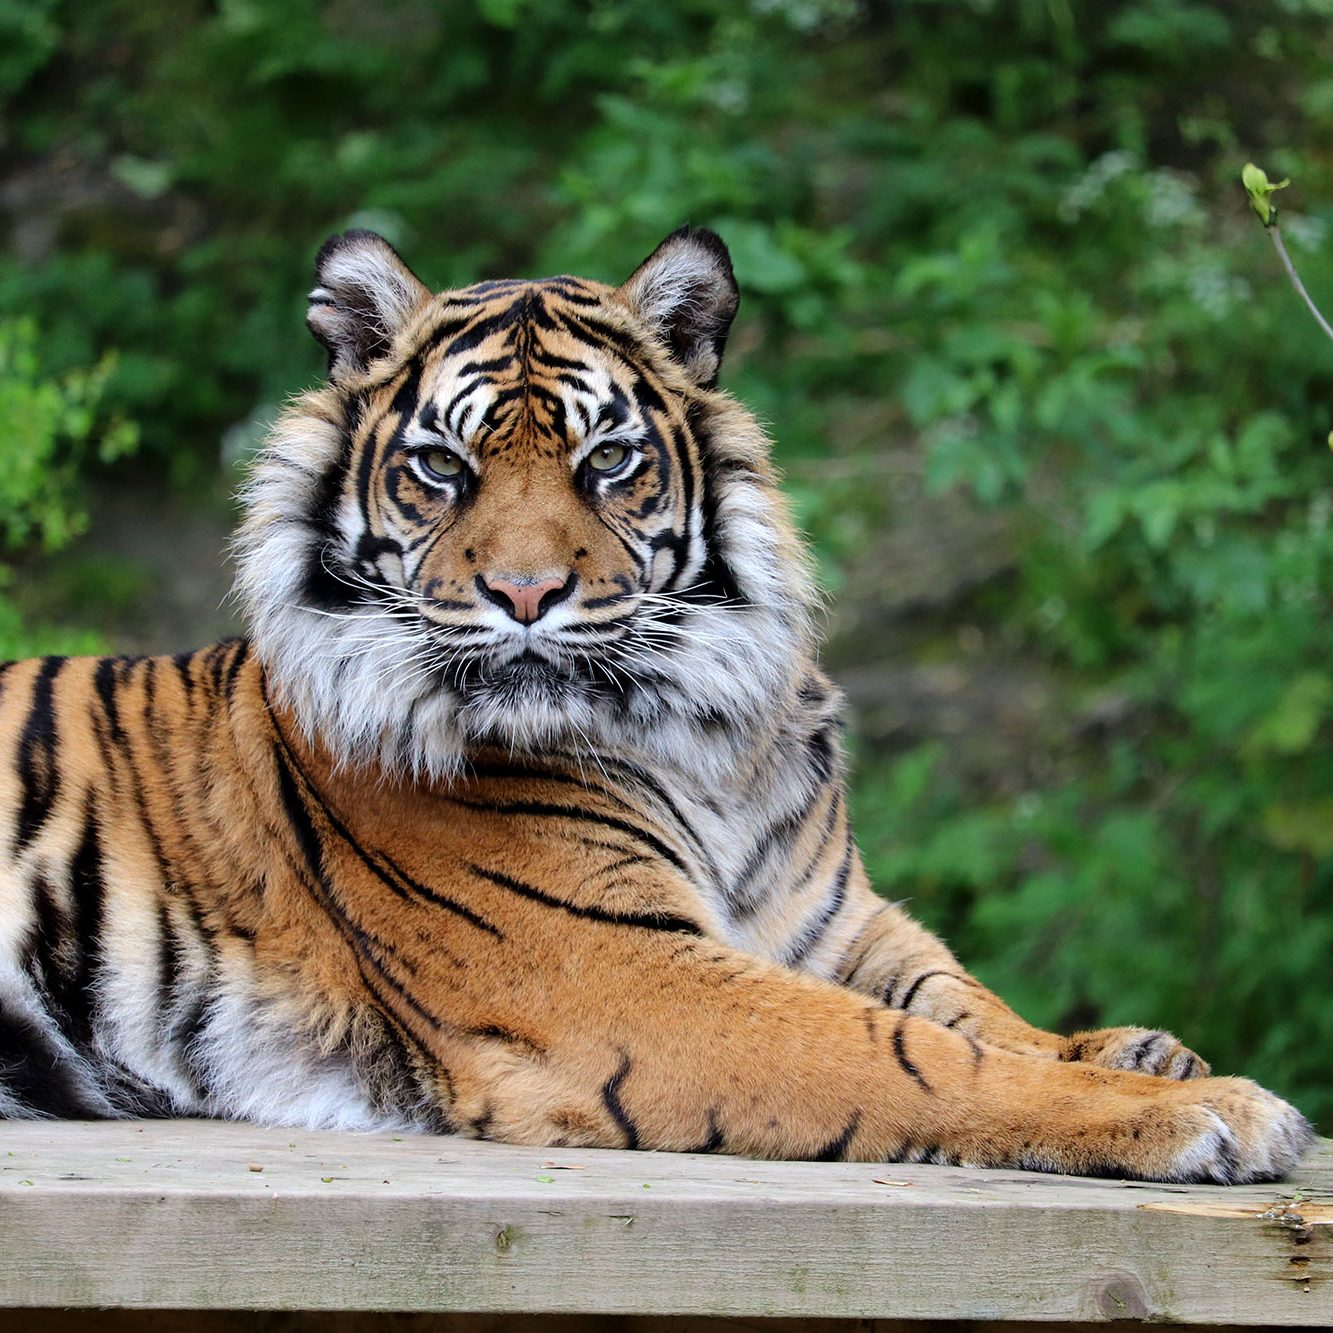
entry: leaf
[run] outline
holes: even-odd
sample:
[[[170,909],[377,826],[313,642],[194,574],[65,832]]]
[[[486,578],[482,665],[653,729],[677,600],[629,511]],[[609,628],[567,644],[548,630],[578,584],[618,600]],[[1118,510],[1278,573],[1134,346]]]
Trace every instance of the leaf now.
[[[1123,495],[1117,491],[1101,491],[1094,495],[1088,504],[1084,527],[1084,539],[1089,549],[1095,551],[1106,543],[1123,525],[1126,507]]]
[[[1333,798],[1301,802],[1279,802],[1270,806],[1263,812],[1262,821],[1265,834],[1277,846],[1284,849],[1305,852],[1317,858],[1323,858],[1333,853]]]
[[[1247,163],[1241,173],[1242,183],[1248,195],[1250,204],[1266,228],[1274,225],[1277,217],[1277,207],[1271,203],[1271,195],[1277,190],[1285,188],[1291,183],[1288,177],[1277,183],[1270,182],[1265,172],[1253,163]]]
[[[517,26],[526,0],[479,0],[479,9],[484,19],[494,26],[511,29]]]
[[[1333,677],[1321,672],[1302,672],[1289,683],[1273,709],[1257,723],[1246,739],[1245,748],[1250,753],[1274,752],[1281,754],[1300,754],[1310,749],[1325,715],[1333,704]]]
[[[796,256],[782,246],[772,227],[746,220],[737,219],[718,222],[725,234],[737,277],[743,289],[774,295],[787,295],[798,291],[807,281],[806,268]]]
[[[172,182],[172,172],[169,164],[128,155],[122,155],[112,160],[109,166],[110,174],[140,198],[154,200],[164,196]]]

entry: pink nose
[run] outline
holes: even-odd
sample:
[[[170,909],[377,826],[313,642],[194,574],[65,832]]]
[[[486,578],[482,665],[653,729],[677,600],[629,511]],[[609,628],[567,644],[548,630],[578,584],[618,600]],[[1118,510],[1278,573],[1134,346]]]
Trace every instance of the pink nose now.
[[[489,600],[502,607],[515,619],[524,624],[534,623],[553,606],[567,597],[573,591],[574,579],[572,575],[563,578],[550,578],[532,582],[521,582],[501,576],[488,576],[477,579]]]

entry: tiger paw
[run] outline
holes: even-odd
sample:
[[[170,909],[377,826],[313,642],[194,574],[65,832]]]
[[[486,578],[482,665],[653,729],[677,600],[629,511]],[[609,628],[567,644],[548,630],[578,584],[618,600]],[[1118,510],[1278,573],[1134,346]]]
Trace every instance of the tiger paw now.
[[[1169,1118],[1157,1125],[1179,1144],[1183,1136],[1191,1141],[1175,1150],[1165,1170],[1154,1168],[1145,1173],[1150,1178],[1187,1182],[1234,1184],[1280,1179],[1289,1173],[1315,1138],[1311,1126],[1294,1107],[1246,1079],[1220,1078],[1192,1084],[1178,1091],[1185,1104],[1173,1107]]]
[[[1059,1055],[1060,1060],[1087,1063],[1110,1069],[1143,1073],[1174,1080],[1187,1080],[1208,1076],[1210,1065],[1168,1032],[1136,1027],[1118,1027],[1079,1033],[1064,1039]]]

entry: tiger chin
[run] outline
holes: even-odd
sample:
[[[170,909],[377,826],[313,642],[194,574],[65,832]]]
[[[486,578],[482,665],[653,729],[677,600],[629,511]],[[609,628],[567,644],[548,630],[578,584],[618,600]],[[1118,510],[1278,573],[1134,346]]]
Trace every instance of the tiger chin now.
[[[1121,1028],[1062,1037],[1031,1027],[966,972],[942,943],[870,889],[849,824],[840,738],[842,700],[818,666],[812,579],[755,419],[716,385],[739,294],[725,246],[711,231],[680,229],[617,288],[574,277],[485,283],[433,295],[381,237],[350,231],[321,249],[307,324],[329,355],[327,382],[288,407],[249,477],[235,553],[249,636],[173,657],[49,659],[8,664],[0,675],[0,801],[5,827],[0,895],[0,1114],[11,1117],[215,1116],[294,1126],[455,1132],[515,1143],[719,1152],[778,1158],[938,1162],[1164,1180],[1234,1182],[1281,1177],[1312,1139],[1297,1111],[1247,1080],[1209,1077],[1206,1064],[1166,1032]]]

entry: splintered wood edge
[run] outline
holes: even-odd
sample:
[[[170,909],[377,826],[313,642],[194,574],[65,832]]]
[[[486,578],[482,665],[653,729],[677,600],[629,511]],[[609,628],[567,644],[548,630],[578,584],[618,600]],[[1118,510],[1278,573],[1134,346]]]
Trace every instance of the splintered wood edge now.
[[[343,1135],[196,1122],[0,1123],[0,1306],[706,1315],[1097,1322],[1120,1318],[1198,1324],[1333,1325],[1333,1143],[1319,1144],[1286,1184],[1234,1188],[1169,1186],[913,1165],[781,1163],[669,1154],[514,1148],[447,1137]]]
[[[1268,1206],[1252,1206],[1246,1207],[1216,1203],[1150,1202],[1137,1205],[1141,1210],[1220,1218],[1229,1218],[1263,1222],[1272,1222],[1293,1228],[1306,1227],[1333,1226],[1333,1204],[1294,1202],[1287,1200],[1279,1200]]]

